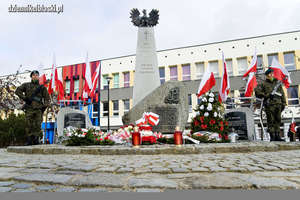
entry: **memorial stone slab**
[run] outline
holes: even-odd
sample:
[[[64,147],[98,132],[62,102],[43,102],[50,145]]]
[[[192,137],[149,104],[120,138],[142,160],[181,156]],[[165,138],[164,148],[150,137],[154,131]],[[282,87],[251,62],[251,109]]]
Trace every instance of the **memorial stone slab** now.
[[[239,139],[244,140],[254,140],[255,132],[253,113],[249,108],[245,107],[241,107],[241,108],[232,109],[228,110],[225,111],[225,119],[228,120],[229,126],[229,130],[233,130],[239,135]]]
[[[66,108],[62,108],[58,113],[57,118],[57,126],[58,136],[62,136],[64,128],[68,127],[69,126],[80,128],[92,128],[93,126],[90,120],[88,115],[85,111],[77,110],[67,107]]]
[[[152,112],[157,114],[161,117],[158,125],[153,127],[153,131],[158,131],[164,133],[174,133],[175,127],[179,126],[182,131],[184,129],[187,121],[189,112],[188,105],[188,95],[185,87],[178,81],[168,81],[156,89],[142,100],[127,113],[122,118],[124,124],[135,124],[136,120],[140,119],[144,112]]]

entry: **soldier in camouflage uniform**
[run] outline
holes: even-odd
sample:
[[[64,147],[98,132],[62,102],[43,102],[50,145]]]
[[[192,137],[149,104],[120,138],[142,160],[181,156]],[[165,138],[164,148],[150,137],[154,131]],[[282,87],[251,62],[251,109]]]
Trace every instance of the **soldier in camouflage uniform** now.
[[[266,113],[267,119],[268,133],[269,131],[271,141],[283,141],[280,136],[281,114],[281,113],[284,109],[286,105],[286,100],[284,92],[282,87],[279,81],[275,77],[274,79],[273,69],[269,68],[265,73],[266,77],[266,80],[261,83],[255,90],[255,93],[258,98],[264,98],[264,108]]]
[[[27,138],[27,145],[32,145],[39,144],[39,137],[42,137],[41,126],[43,113],[47,107],[50,103],[50,98],[47,90],[44,86],[39,84],[39,71],[32,71],[30,75],[32,81],[25,83],[18,87],[16,91],[16,95],[20,98],[25,101],[25,105],[24,105],[23,109],[25,113],[26,126],[25,131]]]

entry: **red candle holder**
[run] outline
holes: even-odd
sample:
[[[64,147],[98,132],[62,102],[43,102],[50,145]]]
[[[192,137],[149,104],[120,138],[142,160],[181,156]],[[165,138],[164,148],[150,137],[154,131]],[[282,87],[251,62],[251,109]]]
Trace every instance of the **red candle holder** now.
[[[174,134],[174,143],[175,145],[179,145],[179,146],[183,144],[183,139],[182,132],[180,131],[175,131]]]
[[[140,132],[135,132],[133,133],[132,134],[132,145],[135,147],[139,147],[139,146],[141,143],[141,136]]]

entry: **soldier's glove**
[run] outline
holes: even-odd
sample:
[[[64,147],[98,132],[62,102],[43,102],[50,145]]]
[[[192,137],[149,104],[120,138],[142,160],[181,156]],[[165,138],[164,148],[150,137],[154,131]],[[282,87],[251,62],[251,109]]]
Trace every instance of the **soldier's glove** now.
[[[272,94],[270,94],[270,100],[273,100],[274,99],[274,95]]]

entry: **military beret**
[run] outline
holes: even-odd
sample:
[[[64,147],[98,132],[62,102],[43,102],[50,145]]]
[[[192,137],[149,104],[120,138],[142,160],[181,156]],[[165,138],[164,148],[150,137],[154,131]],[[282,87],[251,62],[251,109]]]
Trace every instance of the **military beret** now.
[[[37,70],[33,70],[30,74],[30,76],[31,78],[33,74],[38,74],[39,76],[39,72]]]
[[[267,75],[274,71],[272,68],[268,68],[265,72],[265,75]]]

